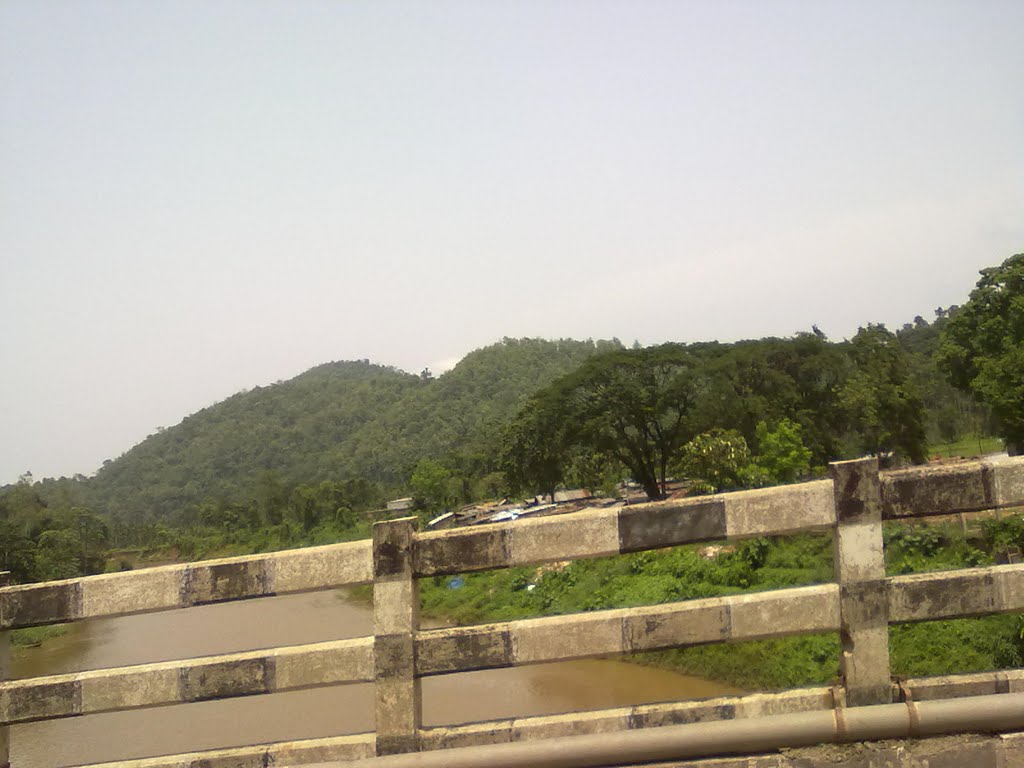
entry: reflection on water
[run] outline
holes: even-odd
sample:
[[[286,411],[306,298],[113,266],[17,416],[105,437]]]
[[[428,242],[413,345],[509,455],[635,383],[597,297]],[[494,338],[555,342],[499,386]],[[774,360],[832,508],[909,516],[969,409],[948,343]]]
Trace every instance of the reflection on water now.
[[[11,730],[12,765],[18,768],[46,768],[240,745],[362,732],[373,730],[373,685],[361,684],[89,716],[15,726]],[[17,649],[12,660],[12,677],[26,677],[357,637],[372,633],[372,613],[368,607],[348,601],[338,592],[319,592],[113,619],[87,621],[70,626],[68,634],[35,649]],[[733,690],[707,681],[616,661],[589,660],[431,677],[423,681],[424,722],[434,725],[720,695]]]

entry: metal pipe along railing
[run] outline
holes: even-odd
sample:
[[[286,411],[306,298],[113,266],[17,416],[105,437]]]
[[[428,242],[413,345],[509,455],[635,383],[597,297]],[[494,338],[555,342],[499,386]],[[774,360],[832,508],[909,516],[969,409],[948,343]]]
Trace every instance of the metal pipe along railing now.
[[[772,751],[785,747],[803,747],[826,743],[912,738],[967,732],[1000,732],[1024,729],[1024,692],[973,697],[962,699],[889,704],[738,720],[667,726],[624,732],[606,733],[376,757],[360,762],[370,768],[590,768],[633,765],[701,757],[749,754]]]

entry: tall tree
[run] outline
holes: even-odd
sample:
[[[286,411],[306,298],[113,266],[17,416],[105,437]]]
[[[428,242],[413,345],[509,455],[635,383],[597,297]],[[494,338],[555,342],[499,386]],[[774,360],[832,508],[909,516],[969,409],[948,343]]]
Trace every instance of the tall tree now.
[[[882,325],[870,324],[859,331],[850,344],[850,355],[856,367],[842,388],[839,397],[855,433],[859,436],[860,450],[875,454],[891,453],[897,458],[908,458],[915,463],[922,463],[928,458],[924,422],[924,405],[911,379],[905,352],[894,335]]]
[[[740,342],[725,348],[711,361],[713,389],[702,401],[701,429],[730,428],[739,430],[753,451],[759,450],[757,428],[761,422],[776,423],[783,419],[789,419],[800,425],[802,440],[811,451],[813,463],[823,464],[841,454],[839,438],[846,428],[846,420],[838,404],[838,395],[853,366],[843,345],[829,343],[821,332],[801,333],[790,339],[770,338]]]
[[[674,455],[693,434],[695,406],[701,394],[705,376],[700,350],[673,343],[656,347],[614,351],[588,359],[578,370],[559,379],[532,399],[510,432],[505,455],[511,458],[510,477],[531,479],[545,490],[552,490],[555,478],[563,477],[566,451],[579,446],[626,467],[651,500],[663,496],[667,465]]]
[[[939,351],[940,363],[955,386],[973,394],[992,409],[999,433],[1005,440],[1009,451],[1015,455],[1024,453],[1024,252],[1008,258],[1001,265],[981,270],[981,277],[966,303],[949,320],[943,331]]]
[[[502,439],[501,466],[513,491],[539,492],[553,497],[555,490],[565,475],[570,445],[565,422],[562,416],[559,399],[546,390],[529,399],[509,423]]]
[[[422,459],[416,466],[412,473],[409,483],[417,502],[430,511],[434,512],[448,509],[457,501],[459,484],[457,479],[447,467],[432,459]]]

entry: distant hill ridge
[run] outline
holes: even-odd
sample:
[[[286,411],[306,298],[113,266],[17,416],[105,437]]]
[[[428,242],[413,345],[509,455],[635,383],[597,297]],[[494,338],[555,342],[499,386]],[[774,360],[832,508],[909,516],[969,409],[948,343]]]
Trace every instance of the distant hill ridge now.
[[[156,433],[105,465],[86,485],[86,500],[95,511],[135,517],[167,517],[209,498],[240,500],[249,495],[261,476],[272,473],[284,481],[307,483],[363,477],[387,487],[401,487],[420,458],[443,458],[457,452],[462,460],[488,452],[502,424],[528,396],[576,367],[593,354],[622,346],[618,341],[507,339],[470,353],[450,371],[435,379],[364,361],[343,361],[321,364],[289,380],[241,392],[184,418],[181,423]]]

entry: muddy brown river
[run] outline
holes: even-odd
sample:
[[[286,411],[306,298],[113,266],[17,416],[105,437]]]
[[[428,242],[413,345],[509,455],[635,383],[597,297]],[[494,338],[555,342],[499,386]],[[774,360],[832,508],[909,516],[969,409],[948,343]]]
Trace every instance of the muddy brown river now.
[[[11,727],[12,768],[50,768],[249,744],[373,731],[373,685],[362,684],[96,715]],[[337,592],[319,592],[105,620],[94,620],[72,625],[68,634],[33,649],[15,649],[12,661],[12,677],[26,677],[357,637],[373,633],[371,609]],[[735,690],[706,680],[615,661],[587,660],[434,677],[423,680],[424,722],[428,725],[460,723],[514,716],[544,714],[721,695]]]

